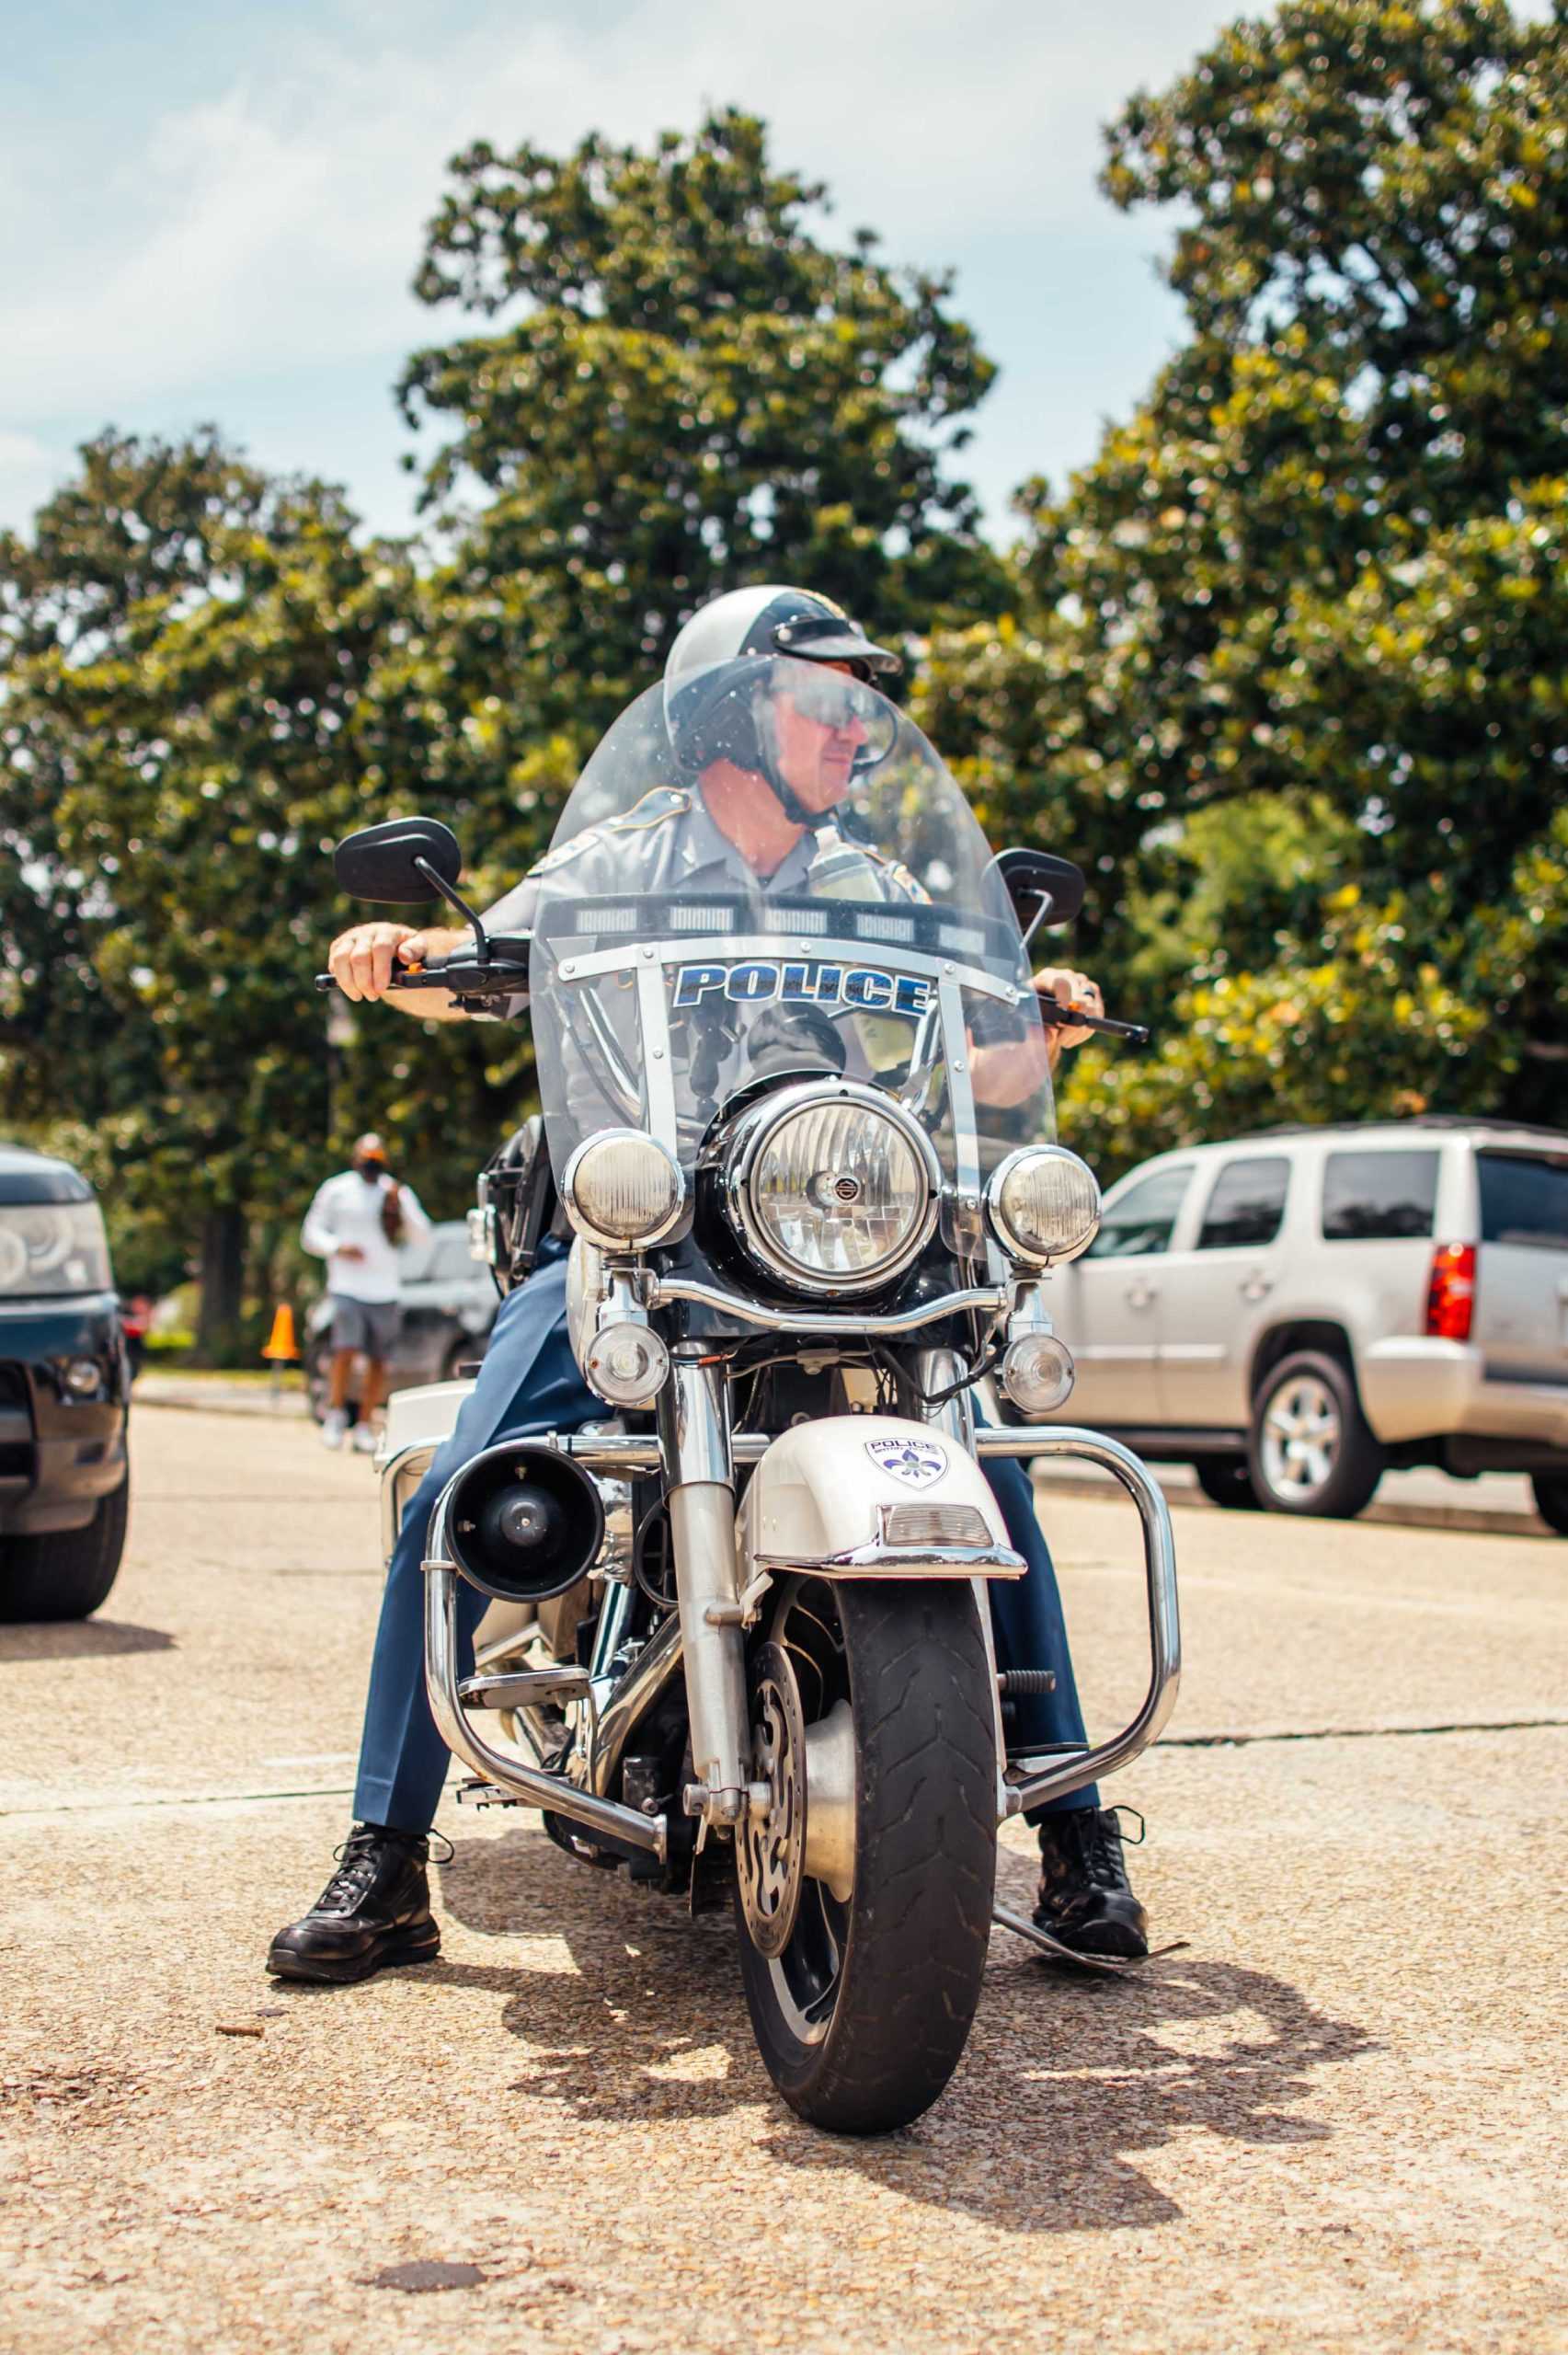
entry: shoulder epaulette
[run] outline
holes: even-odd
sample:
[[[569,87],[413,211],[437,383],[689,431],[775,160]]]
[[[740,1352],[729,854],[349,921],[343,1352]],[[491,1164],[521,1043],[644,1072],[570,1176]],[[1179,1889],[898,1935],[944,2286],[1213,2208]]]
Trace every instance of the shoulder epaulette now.
[[[552,873],[574,860],[601,839],[602,830],[596,825],[586,828],[565,842],[554,846],[526,872],[530,878]]]
[[[684,788],[661,785],[653,788],[630,810],[608,822],[607,831],[612,833],[645,830],[685,814],[692,807],[692,794]]]

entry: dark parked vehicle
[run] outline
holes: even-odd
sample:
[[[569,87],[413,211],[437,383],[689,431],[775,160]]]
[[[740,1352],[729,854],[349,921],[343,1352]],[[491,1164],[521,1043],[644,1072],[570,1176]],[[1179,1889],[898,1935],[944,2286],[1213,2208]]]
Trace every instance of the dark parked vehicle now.
[[[67,1164],[25,1149],[0,1144],[0,1620],[70,1620],[86,1616],[105,1602],[120,1568],[127,1524],[129,1369],[101,1212],[88,1183]]]
[[[427,1240],[405,1246],[400,1253],[402,1286],[398,1338],[389,1369],[389,1388],[397,1389],[452,1378],[481,1359],[500,1301],[490,1270],[472,1258],[467,1223],[463,1221],[436,1222]],[[306,1324],[305,1361],[311,1409],[319,1422],[325,1413],[330,1355],[331,1303],[325,1295],[310,1310]]]

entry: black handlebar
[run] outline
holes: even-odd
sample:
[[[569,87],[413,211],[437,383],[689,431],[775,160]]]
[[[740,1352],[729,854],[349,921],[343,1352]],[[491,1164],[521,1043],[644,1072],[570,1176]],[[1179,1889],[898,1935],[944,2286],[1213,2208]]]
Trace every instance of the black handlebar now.
[[[388,992],[443,989],[458,999],[477,1001],[528,994],[528,964],[516,957],[492,954],[486,959],[467,954],[454,955],[419,970],[395,969],[386,984]],[[1150,1035],[1148,1026],[1119,1021],[1059,1001],[1043,992],[1036,994],[1042,1020],[1047,1028],[1076,1027],[1139,1045],[1147,1044]],[[321,994],[338,986],[332,973],[316,974],[314,986]]]
[[[525,963],[510,958],[493,956],[484,961],[473,957],[452,957],[421,969],[394,969],[385,986],[388,992],[441,989],[456,998],[481,1000],[528,994],[528,967]],[[315,975],[315,987],[317,993],[330,992],[338,985],[331,972]]]
[[[1147,1026],[1124,1022],[1102,1016],[1095,1016],[1075,1005],[1064,1005],[1053,997],[1042,992],[1037,994],[1042,1020],[1047,1028],[1059,1027],[1084,1028],[1095,1032],[1123,1039],[1133,1044],[1143,1045],[1149,1042],[1150,1032]]]

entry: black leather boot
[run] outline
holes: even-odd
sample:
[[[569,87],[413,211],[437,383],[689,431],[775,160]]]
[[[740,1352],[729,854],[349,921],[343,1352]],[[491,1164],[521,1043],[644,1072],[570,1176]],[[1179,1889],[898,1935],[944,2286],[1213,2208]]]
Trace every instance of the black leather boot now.
[[[1148,1956],[1147,1915],[1129,1887],[1117,1810],[1089,1808],[1047,1815],[1038,1824],[1043,1872],[1034,1922],[1063,1945],[1084,1954],[1135,1959]]]
[[[429,1962],[440,1955],[440,1930],[430,1913],[427,1872],[429,1839],[380,1826],[361,1823],[337,1853],[338,1867],[311,1913],[278,1933],[269,1953],[268,1969],[277,1975],[316,1982],[345,1982],[360,1981],[388,1966]]]

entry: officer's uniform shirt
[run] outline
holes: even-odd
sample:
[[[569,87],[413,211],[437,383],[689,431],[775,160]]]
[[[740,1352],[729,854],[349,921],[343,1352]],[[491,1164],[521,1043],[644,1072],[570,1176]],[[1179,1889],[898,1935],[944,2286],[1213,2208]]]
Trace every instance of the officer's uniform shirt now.
[[[689,902],[706,891],[721,897],[810,894],[812,867],[823,850],[841,847],[865,863],[856,898],[865,898],[864,880],[885,900],[926,902],[930,897],[908,868],[839,833],[830,816],[819,829],[805,831],[775,870],[764,878],[718,828],[697,790],[659,785],[626,812],[585,829],[549,852],[514,889],[485,913],[486,927],[493,935],[532,930],[544,892],[551,909],[592,904],[607,896],[634,893]],[[639,1064],[634,997],[628,985],[619,992],[600,986],[599,1003],[619,1040],[628,1074]],[[590,1063],[568,1086],[572,1103],[586,1125],[589,1097],[598,1098],[598,1116],[610,1125],[635,1116],[626,1106],[609,1103]],[[852,1012],[838,1026],[843,1071],[851,1077],[869,1077],[862,1027]],[[697,1051],[697,1022],[689,1015],[682,1023],[685,1067],[682,1090],[692,1085],[690,1058]],[[529,1002],[521,994],[497,1009],[504,1019],[519,1014]],[[567,1021],[560,1045],[569,1052],[578,1025]],[[561,993],[556,1011],[566,1010],[566,992]],[[650,914],[650,932],[662,928]],[[583,932],[594,931],[590,913]],[[716,1020],[720,1007],[704,1013]]]
[[[587,828],[550,851],[518,885],[485,913],[486,929],[498,933],[531,931],[536,914],[542,879],[548,879],[552,901],[593,900],[612,893],[680,894],[706,890],[734,894],[804,892],[819,843],[807,830],[772,874],[762,878],[721,831],[695,792],[684,787],[658,787],[617,818]],[[887,898],[928,898],[910,871],[867,849],[865,856],[885,879]]]

